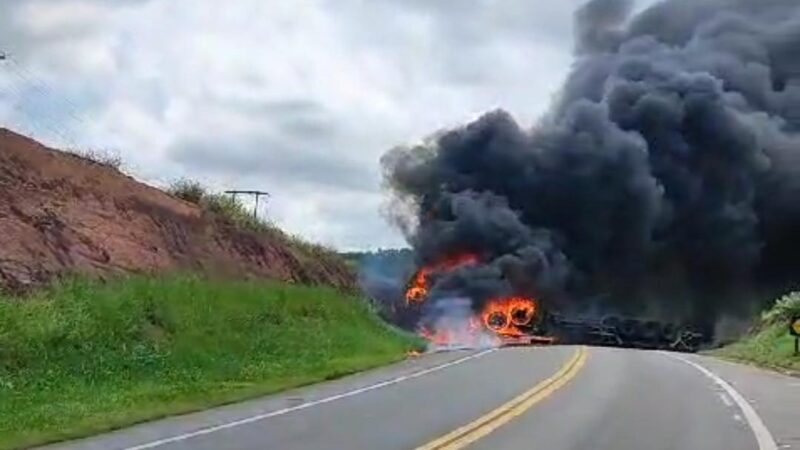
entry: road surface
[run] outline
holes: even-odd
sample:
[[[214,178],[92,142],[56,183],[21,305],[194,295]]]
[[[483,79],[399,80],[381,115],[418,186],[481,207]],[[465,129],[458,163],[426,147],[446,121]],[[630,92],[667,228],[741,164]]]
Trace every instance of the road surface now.
[[[559,346],[536,348],[511,348],[489,351],[454,352],[429,355],[375,371],[258,400],[146,424],[84,440],[48,447],[63,450],[125,449],[263,450],[453,449],[642,450],[772,450],[800,449],[800,379],[786,377],[705,357],[623,349]]]

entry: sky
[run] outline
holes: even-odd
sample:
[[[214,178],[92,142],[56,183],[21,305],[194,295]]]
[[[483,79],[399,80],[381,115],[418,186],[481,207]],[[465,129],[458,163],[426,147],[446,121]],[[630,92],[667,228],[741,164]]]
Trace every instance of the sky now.
[[[163,187],[180,178],[195,179],[215,189],[263,189],[273,195],[260,213],[293,234],[343,250],[369,249],[404,246],[403,236],[381,214],[389,196],[382,187],[380,156],[392,147],[416,143],[438,130],[460,126],[489,110],[505,108],[527,127],[545,112],[572,64],[572,15],[583,1],[479,0],[241,0],[226,2],[211,0],[1,0],[0,5],[0,49],[10,56],[0,63],[0,124],[52,145],[111,154],[124,160],[124,171],[148,183]]]

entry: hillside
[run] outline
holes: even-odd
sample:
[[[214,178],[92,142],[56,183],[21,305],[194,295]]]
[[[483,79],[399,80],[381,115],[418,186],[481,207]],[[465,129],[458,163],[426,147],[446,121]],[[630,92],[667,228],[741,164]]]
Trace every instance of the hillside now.
[[[356,277],[337,257],[310,253],[277,235],[256,234],[237,227],[191,203],[186,202],[125,175],[114,168],[79,156],[54,150],[6,129],[0,129],[0,230],[0,288],[18,293],[43,284],[61,275],[77,273],[103,277],[107,275],[189,270],[208,274],[262,277],[302,284],[325,284],[346,290],[355,289]]]

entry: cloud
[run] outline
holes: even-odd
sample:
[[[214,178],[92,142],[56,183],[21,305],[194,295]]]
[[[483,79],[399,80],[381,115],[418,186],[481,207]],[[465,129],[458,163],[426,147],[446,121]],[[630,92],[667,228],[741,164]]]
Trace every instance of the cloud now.
[[[196,138],[180,141],[168,151],[175,161],[192,170],[207,174],[219,174],[233,176],[258,177],[264,180],[263,184],[278,185],[287,190],[298,185],[311,185],[322,189],[359,190],[367,192],[374,190],[375,184],[366,168],[350,163],[325,148],[313,148],[307,145],[299,146],[279,137],[255,134],[247,136],[215,136],[211,138],[199,136]]]
[[[134,175],[161,186],[178,177],[198,178],[216,188],[253,187],[274,193],[266,214],[291,232],[345,249],[404,244],[401,235],[382,219],[379,157],[390,147],[419,140],[438,128],[455,126],[498,106],[510,111],[523,123],[530,124],[543,113],[572,62],[572,16],[581,1],[548,2],[508,1],[343,0],[237,1],[220,8],[214,0],[173,0],[166,2],[139,0],[11,0],[0,3],[0,48],[13,53],[15,64],[0,72],[0,120],[52,144],[116,149]]]

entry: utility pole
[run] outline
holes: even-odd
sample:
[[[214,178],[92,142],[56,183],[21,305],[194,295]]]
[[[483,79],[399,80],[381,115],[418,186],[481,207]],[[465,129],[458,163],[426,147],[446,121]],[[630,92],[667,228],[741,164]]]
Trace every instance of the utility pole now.
[[[267,191],[250,190],[229,190],[224,192],[227,194],[231,194],[232,198],[235,200],[237,195],[240,194],[251,195],[255,197],[255,203],[253,213],[254,220],[258,218],[257,217],[259,202],[260,197],[264,196],[269,197],[270,195]]]

